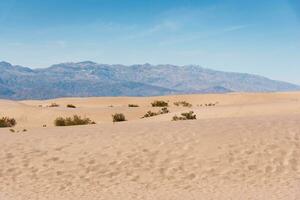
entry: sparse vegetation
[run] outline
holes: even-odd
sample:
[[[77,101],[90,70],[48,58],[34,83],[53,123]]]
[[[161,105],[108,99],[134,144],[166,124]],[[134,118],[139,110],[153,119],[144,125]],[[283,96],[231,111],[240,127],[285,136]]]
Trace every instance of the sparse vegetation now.
[[[14,133],[16,131],[13,129],[9,129],[10,132]]]
[[[13,118],[6,117],[2,117],[1,119],[0,117],[0,128],[3,127],[12,127],[16,125],[16,120]]]
[[[193,107],[191,106],[193,105],[185,101],[177,101],[179,102],[174,102],[174,105],[177,106],[189,107]]]
[[[125,115],[122,113],[116,113],[112,115],[113,121],[114,122],[119,122],[126,121]]]
[[[88,118],[81,118],[80,116],[76,115],[72,116],[74,117],[65,117],[67,118],[60,117],[56,118],[54,122],[55,126],[68,126],[81,125],[94,124],[96,123],[92,121]]]
[[[48,107],[59,107],[59,105],[55,103],[51,103]]]
[[[158,113],[150,111],[146,111],[148,112],[141,118],[146,118],[158,115]]]
[[[76,106],[72,104],[68,104],[67,107],[70,108],[76,108]]]
[[[195,120],[196,118],[196,116],[193,111],[192,111],[185,113],[181,113],[181,116],[176,116],[178,115],[173,116],[173,120],[172,118],[173,121],[184,120]]]
[[[169,113],[169,110],[165,107],[161,109],[160,114],[164,114]]]
[[[168,107],[168,102],[160,100],[157,100],[151,103],[152,107]]]
[[[139,107],[139,105],[135,104],[128,104],[128,107]]]
[[[219,103],[217,102],[215,103],[208,103],[204,105],[208,107],[213,106],[217,106],[215,105]]]
[[[141,118],[145,118],[155,116],[157,115],[169,113],[169,110],[165,107],[163,107],[160,111],[156,112],[149,111]]]

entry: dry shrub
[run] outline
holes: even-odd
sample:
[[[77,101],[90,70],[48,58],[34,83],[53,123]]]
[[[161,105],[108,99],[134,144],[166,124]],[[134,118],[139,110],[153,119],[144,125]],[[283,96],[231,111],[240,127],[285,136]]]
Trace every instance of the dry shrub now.
[[[156,112],[149,111],[141,118],[145,118],[155,116],[157,115],[169,113],[169,110],[165,107],[163,107],[160,111]]]
[[[72,104],[68,104],[67,107],[70,108],[76,108],[76,106]]]
[[[128,104],[128,107],[139,107],[139,105],[135,104]]]
[[[12,127],[16,125],[16,120],[13,118],[6,117],[2,117],[1,119],[0,117],[0,127]]]
[[[181,116],[178,117],[177,115],[173,116],[173,120],[172,118],[173,121],[184,120],[195,120],[196,118],[196,116],[193,111],[190,111],[186,113],[181,113]]]
[[[55,126],[68,126],[81,125],[94,124],[96,123],[92,121],[88,118],[81,118],[80,116],[76,115],[72,116],[74,117],[65,117],[67,118],[60,117],[56,118],[54,122]]]
[[[151,103],[152,107],[168,107],[168,102],[163,101],[159,100],[155,100],[155,101]]]
[[[158,115],[158,113],[150,111],[146,111],[148,112],[141,118],[146,118]]]
[[[48,107],[59,107],[59,105],[55,103],[51,103]]]
[[[116,113],[112,115],[113,121],[114,122],[119,122],[126,121],[125,115],[122,113]]]
[[[179,102],[174,102],[174,105],[177,106],[189,107],[193,107],[191,106],[193,105],[185,101],[177,101]]]

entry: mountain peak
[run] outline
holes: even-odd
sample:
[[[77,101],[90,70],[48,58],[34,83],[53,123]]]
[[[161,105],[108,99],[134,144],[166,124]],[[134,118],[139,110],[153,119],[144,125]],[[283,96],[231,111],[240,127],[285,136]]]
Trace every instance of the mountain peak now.
[[[84,65],[97,65],[97,63],[92,61],[81,61],[83,62],[78,62],[75,64]]]
[[[11,66],[13,65],[9,63],[4,61],[1,61],[0,63],[0,67],[9,68],[13,67]]]
[[[72,62],[53,65],[51,67],[42,69],[31,69],[12,65],[6,62],[1,62],[0,66],[6,73],[0,73],[0,79],[5,90],[10,92],[0,93],[1,97],[13,99],[40,99],[70,96],[145,96],[190,93],[215,93],[238,92],[262,92],[285,91],[291,91],[300,90],[300,86],[284,82],[271,80],[267,78],[255,75],[236,73],[218,71],[205,68],[195,65],[175,66],[177,65],[152,65],[148,63],[127,66],[123,65],[114,65],[100,64],[90,61],[85,61],[81,62]]]

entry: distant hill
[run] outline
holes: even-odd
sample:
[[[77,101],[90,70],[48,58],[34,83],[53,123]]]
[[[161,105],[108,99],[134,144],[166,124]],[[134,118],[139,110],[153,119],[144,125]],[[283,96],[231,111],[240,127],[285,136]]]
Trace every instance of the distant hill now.
[[[90,61],[75,63],[65,63],[53,65],[47,68],[39,69],[33,69],[25,67],[13,65],[6,62],[0,62],[0,98],[13,99],[44,99],[62,97],[77,97],[100,96],[148,96],[187,93],[215,93],[238,92],[260,92],[291,91],[300,90],[300,86],[280,81],[273,80],[260,76],[248,74],[216,71],[193,65],[184,66],[166,65],[152,65],[148,64],[127,66],[121,65],[98,64]]]

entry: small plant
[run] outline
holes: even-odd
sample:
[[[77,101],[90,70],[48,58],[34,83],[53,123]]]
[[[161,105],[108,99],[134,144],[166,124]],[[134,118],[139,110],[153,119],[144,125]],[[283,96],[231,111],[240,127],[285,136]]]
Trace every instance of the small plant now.
[[[185,113],[181,113],[181,116],[178,117],[177,115],[173,116],[172,120],[174,121],[183,120],[195,120],[196,118],[196,116],[193,111],[192,111]]]
[[[139,105],[133,104],[128,104],[128,107],[139,107]]]
[[[59,107],[59,105],[55,103],[51,103],[48,107]]]
[[[154,116],[164,114],[169,113],[169,110],[165,107],[163,107],[160,111],[156,112],[149,111],[141,118],[145,118]]]
[[[68,103],[67,108],[76,108],[76,106],[72,104],[69,104]]]
[[[218,103],[208,103],[206,104],[205,105],[205,106],[210,107],[210,106],[214,106]]]
[[[117,122],[126,121],[125,115],[122,113],[116,113],[112,115],[113,121],[113,122]]]
[[[92,121],[88,118],[81,118],[80,116],[76,115],[72,116],[74,117],[65,117],[67,118],[60,117],[56,118],[54,122],[55,126],[67,126],[82,125],[92,124],[96,123]]]
[[[161,109],[160,114],[165,114],[169,113],[169,110],[165,107]]]
[[[163,101],[159,100],[157,100],[151,103],[152,107],[168,107],[168,102]]]
[[[13,129],[9,129],[10,132],[14,133],[16,131]]]
[[[177,101],[179,102],[174,102],[174,105],[177,106],[189,107],[193,107],[191,106],[193,105],[185,101]]]
[[[16,125],[16,120],[13,118],[6,117],[2,117],[1,119],[0,117],[0,128],[3,127],[12,127]]]
[[[193,111],[190,111],[186,113],[182,113],[180,114],[188,120],[195,120],[196,118],[196,116]]]
[[[21,131],[26,132],[27,132],[27,129],[24,129]]]
[[[146,111],[148,112],[141,118],[146,118],[158,115],[158,113],[150,111]]]

